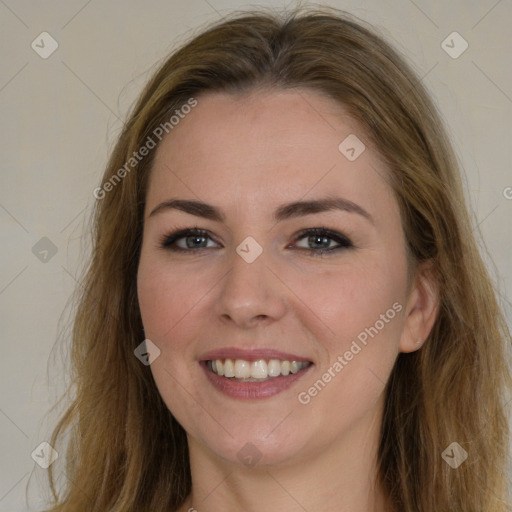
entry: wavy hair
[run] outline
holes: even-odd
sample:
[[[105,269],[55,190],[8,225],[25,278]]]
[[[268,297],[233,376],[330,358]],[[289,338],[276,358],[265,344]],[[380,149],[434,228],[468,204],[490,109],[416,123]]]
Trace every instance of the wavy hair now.
[[[133,356],[143,337],[136,287],[147,183],[155,151],[125,167],[176,109],[208,92],[245,93],[259,88],[270,90],[309,89],[337,101],[361,126],[390,169],[390,182],[398,202],[409,253],[415,264],[430,260],[439,286],[440,306],[435,325],[420,351],[399,354],[389,380],[380,439],[378,475],[394,510],[403,512],[462,511],[505,512],[508,498],[507,467],[510,434],[504,399],[512,384],[507,361],[511,338],[494,286],[479,251],[465,197],[458,163],[439,114],[417,74],[376,30],[351,15],[329,7],[301,8],[279,13],[270,10],[238,11],[196,33],[164,61],[148,82],[131,112],[108,162],[93,217],[91,258],[83,278],[72,330],[72,379],[69,387],[70,405],[55,427],[50,444],[59,445],[67,432],[64,486],[56,490],[57,462],[48,470],[53,502],[47,512],[152,512],[177,510],[192,490],[186,434],[162,401],[150,370]],[[454,441],[468,452],[468,459],[455,470],[442,459],[442,452]]]

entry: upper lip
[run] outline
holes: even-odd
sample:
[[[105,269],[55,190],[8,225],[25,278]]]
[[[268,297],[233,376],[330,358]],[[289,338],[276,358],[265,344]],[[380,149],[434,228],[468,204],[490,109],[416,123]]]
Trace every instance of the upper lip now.
[[[230,359],[234,360],[239,359],[251,362],[263,359],[264,360],[270,360],[272,359],[302,362],[312,362],[309,358],[272,349],[263,348],[250,350],[233,347],[227,347],[213,350],[202,355],[199,359],[204,361],[221,359],[219,360]]]

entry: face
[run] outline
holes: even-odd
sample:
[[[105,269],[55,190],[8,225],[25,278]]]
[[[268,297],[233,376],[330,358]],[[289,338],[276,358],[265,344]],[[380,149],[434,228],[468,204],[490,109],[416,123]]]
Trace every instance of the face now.
[[[397,355],[407,343],[408,284],[405,242],[397,203],[385,176],[388,172],[358,125],[332,100],[307,90],[291,92],[253,92],[240,97],[218,93],[199,96],[197,105],[158,146],[147,193],[142,249],[138,274],[138,297],[146,335],[161,351],[150,367],[163,401],[188,433],[189,443],[216,459],[242,464],[245,455],[256,456],[262,464],[291,464],[335,445],[381,412],[384,388]]]

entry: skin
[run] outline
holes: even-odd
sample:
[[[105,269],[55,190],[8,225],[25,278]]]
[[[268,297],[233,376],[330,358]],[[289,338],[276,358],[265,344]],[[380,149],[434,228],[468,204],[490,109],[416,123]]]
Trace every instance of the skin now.
[[[138,297],[146,335],[162,352],[150,366],[162,399],[187,432],[194,490],[181,511],[194,507],[198,512],[276,510],[287,512],[308,510],[365,512],[387,510],[385,494],[376,481],[376,459],[384,400],[384,388],[398,354],[418,350],[432,328],[437,310],[437,290],[425,267],[419,267],[414,279],[408,283],[406,248],[397,201],[386,179],[388,171],[356,122],[350,119],[339,104],[311,90],[256,91],[240,96],[212,93],[197,97],[198,105],[170,132],[157,149],[146,199],[144,234],[138,276]],[[289,389],[269,398],[248,401],[225,396],[210,384],[198,362],[203,353],[223,347],[273,348],[305,357],[315,365]],[[299,403],[298,394],[308,390],[348,349],[359,334],[378,320],[397,302],[403,307],[335,376],[308,404]],[[283,203],[328,197],[342,197],[358,204],[372,216],[372,222],[357,213],[335,210],[274,222],[272,212]],[[201,252],[176,253],[160,247],[160,238],[173,231],[196,226],[210,232]],[[315,257],[318,244],[296,236],[302,229],[324,227],[349,237],[354,247]],[[154,207],[171,198],[199,200],[221,208],[226,222],[217,222],[171,208],[149,217]],[[349,161],[337,147],[350,134],[355,134],[367,147],[355,161]],[[253,263],[247,263],[235,250],[248,235],[254,238],[264,251]],[[256,466],[245,466],[236,455],[247,442],[260,458]],[[339,244],[328,238],[328,248]]]

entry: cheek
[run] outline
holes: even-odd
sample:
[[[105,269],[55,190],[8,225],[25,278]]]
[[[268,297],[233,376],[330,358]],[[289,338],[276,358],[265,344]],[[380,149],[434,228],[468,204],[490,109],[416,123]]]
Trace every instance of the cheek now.
[[[316,417],[320,418],[330,414],[333,419],[333,433],[340,423],[350,422],[347,411],[351,411],[351,418],[361,416],[381,397],[397,356],[401,332],[403,327],[403,313],[405,305],[406,277],[406,257],[398,252],[387,257],[381,252],[360,260],[360,263],[347,265],[346,271],[341,268],[317,281],[315,287],[306,282],[300,293],[310,298],[310,304],[333,333],[323,339],[329,355],[322,362],[315,379],[305,385],[300,398],[302,404],[311,404]]]
[[[169,276],[156,265],[152,265],[147,259],[141,258],[137,278],[137,287],[138,297],[142,320],[145,328],[146,336],[151,339],[161,338],[167,330],[171,328],[173,324],[177,320],[179,313],[177,309],[180,305],[176,298],[176,289],[171,293],[169,280]]]
[[[201,288],[193,273],[185,272],[178,273],[152,254],[142,253],[137,278],[137,287],[139,304],[146,337],[155,343],[160,350],[159,357],[155,359],[150,368],[159,392],[167,406],[180,422],[198,413],[196,401],[182,389],[192,389],[190,378],[192,366],[197,363],[185,355],[192,335],[190,320],[205,294],[206,290]]]
[[[318,324],[317,335],[323,332],[331,360],[350,346],[351,341],[359,337],[364,340],[365,335],[372,326],[378,330],[380,338],[384,338],[397,345],[402,324],[401,315],[396,311],[404,306],[406,284],[406,265],[405,256],[398,254],[391,254],[387,257],[380,251],[356,260],[357,256],[345,265],[341,265],[329,271],[309,276],[303,274],[299,279],[295,279],[294,290],[298,297],[304,298],[303,303],[316,315],[309,315]],[[379,346],[389,346],[387,341]],[[375,329],[370,330],[375,334]]]
[[[151,255],[146,256],[142,254],[137,277],[138,298],[143,323],[148,337],[164,340],[188,323],[182,321],[196,309],[201,307],[201,302],[205,299],[209,289],[214,285],[215,281],[214,277],[181,268],[179,272],[170,265]],[[182,336],[174,338],[180,340]]]
[[[383,397],[385,386],[397,357],[403,318],[404,306],[400,281],[394,281],[392,275],[381,272],[382,268],[376,266],[372,272],[355,272],[352,266],[352,273],[325,280],[324,293],[320,294],[304,289],[302,293],[309,293],[322,320],[334,333],[323,337],[321,341],[327,353],[322,360],[314,377],[305,381],[297,397],[311,421],[324,431],[326,437],[336,437],[340,430],[349,429],[351,424],[366,415]],[[331,420],[324,425],[327,416]]]

